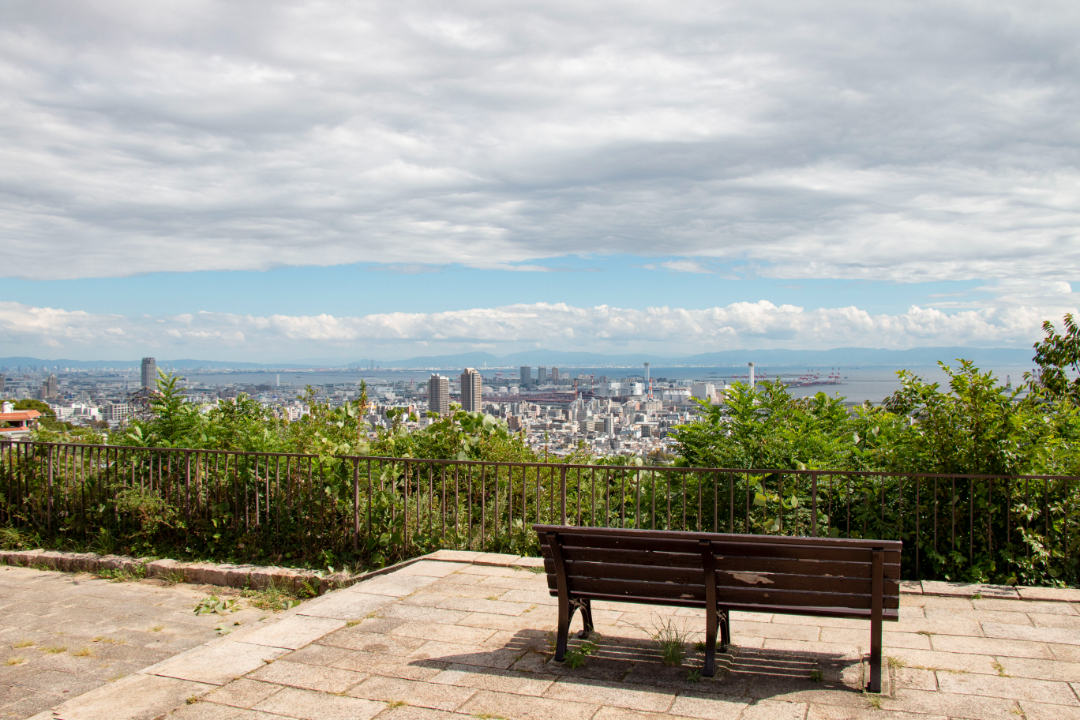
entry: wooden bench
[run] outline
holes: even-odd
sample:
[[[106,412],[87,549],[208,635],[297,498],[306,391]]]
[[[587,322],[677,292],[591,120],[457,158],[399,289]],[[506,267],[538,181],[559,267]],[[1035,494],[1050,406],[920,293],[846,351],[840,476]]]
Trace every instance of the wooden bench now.
[[[705,676],[714,676],[717,630],[721,635],[722,653],[730,642],[729,614],[731,610],[841,618],[858,618],[870,620],[870,692],[880,692],[882,621],[898,621],[901,541],[895,541],[707,533],[543,525],[532,526],[539,536],[551,595],[558,597],[559,621],[555,660],[562,662],[567,649],[569,625],[575,611],[580,608],[585,628],[578,637],[587,637],[593,630],[591,599],[706,609]]]

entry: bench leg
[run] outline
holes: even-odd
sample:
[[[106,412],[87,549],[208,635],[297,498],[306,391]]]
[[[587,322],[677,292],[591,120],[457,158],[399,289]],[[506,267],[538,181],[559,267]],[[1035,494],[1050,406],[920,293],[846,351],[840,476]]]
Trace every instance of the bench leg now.
[[[555,662],[562,662],[564,658],[567,648],[570,622],[577,607],[577,604],[559,597],[559,617],[556,644]]]
[[[731,643],[731,638],[729,620],[729,611],[725,609],[720,611],[720,632],[721,638],[720,642],[721,646],[721,652],[727,652],[728,648]]]
[[[876,693],[880,693],[882,681],[881,672],[882,650],[882,625],[880,620],[876,620],[872,622],[871,632],[870,667],[870,681],[868,685],[869,692]]]
[[[578,635],[579,638],[586,639],[590,637],[594,630],[593,619],[591,609],[591,603],[589,599],[584,599],[581,603],[581,612],[584,628]]]
[[[719,614],[714,608],[706,608],[706,627],[705,650],[705,660],[702,675],[706,677],[713,677],[715,674],[715,665],[716,643],[718,626]]]

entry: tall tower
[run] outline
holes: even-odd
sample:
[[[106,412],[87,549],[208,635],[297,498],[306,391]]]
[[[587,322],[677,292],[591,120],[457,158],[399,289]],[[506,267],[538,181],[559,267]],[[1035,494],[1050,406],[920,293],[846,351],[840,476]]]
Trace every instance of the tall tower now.
[[[652,389],[650,377],[650,363],[645,361],[644,366],[644,377],[647,395],[650,400],[652,399]]]
[[[560,377],[560,372],[558,367],[552,367],[551,372],[551,379],[553,384],[558,385]]]
[[[468,412],[481,412],[482,377],[480,373],[472,368],[466,368],[462,373],[460,378],[462,409]]]
[[[428,385],[429,411],[437,413],[441,416],[446,416],[449,412],[449,378],[436,374],[431,374]]]
[[[537,381],[538,385],[543,385],[547,380],[547,368],[542,366],[537,368]]]
[[[748,363],[749,373],[748,380],[749,378],[749,384],[752,389],[755,385],[755,364],[752,362]]]
[[[520,376],[521,386],[525,388],[530,386],[532,382],[532,372],[530,366],[520,366]]]
[[[156,361],[154,357],[143,357],[141,367],[141,386],[145,389],[156,389],[157,374]]]

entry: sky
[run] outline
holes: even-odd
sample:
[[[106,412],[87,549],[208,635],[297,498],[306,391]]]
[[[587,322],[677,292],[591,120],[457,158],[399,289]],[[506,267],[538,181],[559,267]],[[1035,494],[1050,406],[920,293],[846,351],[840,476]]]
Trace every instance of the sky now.
[[[155,356],[266,362],[311,358],[401,358],[478,350],[501,354],[532,348],[676,355],[739,348],[917,347],[922,346],[1025,347],[1042,337],[1040,326],[1080,307],[1080,43],[1080,6],[1073,2],[723,2],[245,2],[88,2],[60,4],[7,0],[0,5],[0,356],[89,359]]]

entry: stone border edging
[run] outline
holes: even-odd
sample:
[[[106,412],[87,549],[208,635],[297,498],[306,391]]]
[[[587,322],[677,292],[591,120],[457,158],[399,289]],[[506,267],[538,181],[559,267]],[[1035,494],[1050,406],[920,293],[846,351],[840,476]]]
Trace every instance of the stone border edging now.
[[[43,565],[52,571],[98,573],[106,571],[119,571],[152,578],[173,579],[180,575],[178,582],[222,587],[263,589],[270,586],[285,587],[297,592],[303,592],[308,588],[321,596],[330,590],[350,586],[369,578],[388,573],[414,563],[422,558],[411,558],[400,563],[357,575],[342,573],[324,576],[309,570],[300,570],[273,566],[241,565],[221,563],[186,563],[168,559],[154,560],[115,555],[53,551],[36,549],[23,551],[0,550],[0,564],[27,567]]]

